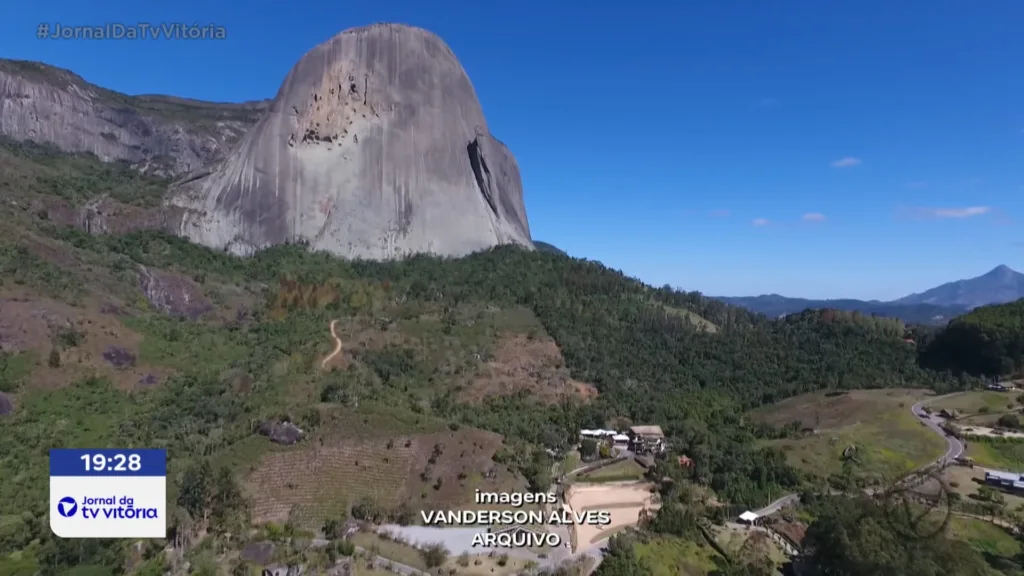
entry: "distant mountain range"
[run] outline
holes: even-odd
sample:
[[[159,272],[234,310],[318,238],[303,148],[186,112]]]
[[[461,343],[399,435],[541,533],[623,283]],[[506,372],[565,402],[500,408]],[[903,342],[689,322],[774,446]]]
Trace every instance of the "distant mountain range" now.
[[[975,278],[950,282],[928,290],[891,301],[865,301],[852,299],[818,300],[786,297],[776,294],[747,297],[716,297],[716,299],[773,317],[777,317],[802,311],[809,308],[815,309],[829,308],[897,318],[909,323],[930,324],[944,324],[954,317],[980,306],[1005,303],[1024,298],[1024,275],[1002,265],[981,276]]]

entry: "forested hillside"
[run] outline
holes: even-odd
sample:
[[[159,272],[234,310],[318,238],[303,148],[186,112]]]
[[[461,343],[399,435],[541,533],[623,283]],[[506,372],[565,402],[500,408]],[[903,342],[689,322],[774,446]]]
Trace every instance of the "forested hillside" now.
[[[90,542],[86,545],[51,538],[46,519],[45,466],[48,448],[59,446],[157,446],[169,449],[174,536],[184,542],[205,533],[235,533],[269,509],[297,510],[294,522],[321,522],[325,512],[346,514],[358,498],[377,497],[392,468],[368,471],[354,438],[412,464],[434,451],[419,477],[395,480],[374,504],[382,517],[427,497],[453,504],[486,467],[468,453],[444,476],[430,468],[442,448],[435,437],[491,449],[505,439],[493,457],[519,480],[543,487],[551,468],[542,448],[561,449],[584,427],[657,423],[694,462],[693,478],[729,504],[755,506],[802,482],[780,453],[754,444],[760,429],[744,422],[745,409],[813,390],[912,386],[948,390],[963,385],[957,378],[920,369],[901,322],[844,312],[810,311],[777,321],[692,293],[650,287],[602,265],[553,253],[504,247],[457,260],[419,257],[400,262],[348,262],[295,245],[279,246],[241,260],[156,231],[112,232],[149,227],[143,211],[157,204],[166,183],[87,157],[66,157],[44,148],[7,143],[0,156],[0,344],[0,527],[0,553],[19,551],[14,562],[53,573],[77,564],[121,565],[123,542]],[[349,485],[320,499],[275,492],[280,485],[299,485],[310,475],[295,454],[318,441],[325,451],[339,445],[336,464]],[[270,447],[256,423],[299,424],[312,438],[293,447]],[[330,365],[323,364],[333,344],[328,326],[337,319],[345,352]],[[110,215],[121,212],[134,216],[121,227]]]
[[[922,351],[922,360],[924,364],[936,369],[989,377],[1018,376],[1024,366],[1024,299],[1012,303],[982,307],[956,319],[927,342]]]

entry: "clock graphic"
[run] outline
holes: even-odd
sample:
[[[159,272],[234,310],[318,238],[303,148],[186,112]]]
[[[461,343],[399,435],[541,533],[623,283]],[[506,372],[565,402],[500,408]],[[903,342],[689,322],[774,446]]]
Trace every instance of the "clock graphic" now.
[[[165,538],[167,534],[167,496],[166,492],[167,450],[160,448],[55,448],[50,450],[50,502],[49,525],[55,536],[63,538]]]

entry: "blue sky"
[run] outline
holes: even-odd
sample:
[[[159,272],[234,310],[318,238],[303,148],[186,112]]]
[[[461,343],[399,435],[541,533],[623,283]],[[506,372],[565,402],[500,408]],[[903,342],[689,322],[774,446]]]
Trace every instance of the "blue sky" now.
[[[173,2],[51,0],[13,3],[0,22],[0,56],[43,61],[71,69],[92,82],[127,93],[164,93],[209,100],[234,101],[271,97],[292,65],[310,48],[346,28],[382,21],[404,22],[431,29],[447,41],[466,68],[482,102],[492,132],[510,146],[522,167],[527,207],[535,239],[549,241],[578,256],[599,260],[655,285],[669,284],[714,295],[782,294],[809,297],[893,298],[953,279],[976,276],[1001,263],[1021,269],[1024,208],[1024,78],[1022,70],[1024,3],[994,0],[981,6],[947,0],[851,1],[552,2],[384,1],[177,0]],[[67,41],[35,39],[40,22],[74,25],[137,21],[217,24],[228,30],[224,41]]]

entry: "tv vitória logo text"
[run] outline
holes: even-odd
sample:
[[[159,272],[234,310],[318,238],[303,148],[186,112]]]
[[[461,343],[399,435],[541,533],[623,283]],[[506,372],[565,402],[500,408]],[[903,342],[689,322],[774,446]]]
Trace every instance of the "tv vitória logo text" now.
[[[134,498],[121,496],[120,500],[112,496],[104,498],[84,498],[81,508],[75,499],[69,496],[61,498],[56,509],[60,515],[66,518],[74,517],[81,509],[80,518],[89,520],[94,519],[120,520],[125,519],[153,519],[160,518],[156,507],[146,508],[134,506]]]

